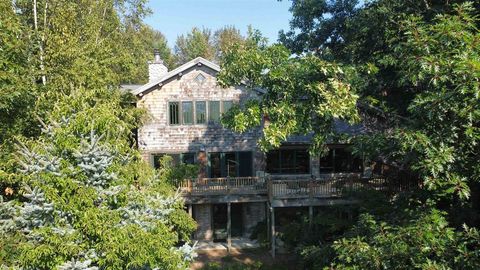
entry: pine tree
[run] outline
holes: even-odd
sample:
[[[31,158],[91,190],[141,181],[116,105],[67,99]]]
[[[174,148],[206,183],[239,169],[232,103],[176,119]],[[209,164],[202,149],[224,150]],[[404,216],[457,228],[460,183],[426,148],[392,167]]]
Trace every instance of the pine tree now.
[[[117,178],[114,173],[107,170],[112,164],[114,156],[106,147],[101,145],[100,142],[103,136],[97,136],[94,130],[92,130],[89,136],[81,141],[80,149],[75,151],[73,155],[76,159],[78,166],[86,177],[87,178],[85,183],[87,186],[102,187],[106,187],[109,183]]]
[[[138,153],[130,147],[128,133],[122,135],[121,131],[129,131],[129,126],[120,117],[131,112],[120,107],[119,94],[115,95],[109,90],[98,91],[92,96],[88,90],[84,92],[66,96],[43,126],[40,138],[19,141],[17,149],[18,175],[21,185],[21,196],[9,202],[0,201],[0,231],[5,237],[0,239],[0,260],[7,267],[31,269],[95,269],[107,267],[113,269],[143,269],[186,268],[195,255],[193,247],[189,243],[188,235],[194,230],[194,223],[183,210],[183,201],[179,193],[174,193],[171,187],[150,167],[137,159]],[[102,99],[98,99],[98,94],[109,95],[110,99]],[[184,246],[177,247],[180,242],[187,242]],[[73,112],[66,116],[65,111]]]

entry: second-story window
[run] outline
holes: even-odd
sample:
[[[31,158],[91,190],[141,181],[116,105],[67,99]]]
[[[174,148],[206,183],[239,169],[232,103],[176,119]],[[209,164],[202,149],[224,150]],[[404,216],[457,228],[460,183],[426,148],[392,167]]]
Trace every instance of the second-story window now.
[[[172,125],[180,124],[179,117],[179,102],[169,102],[169,123]]]
[[[228,112],[233,105],[233,101],[223,101],[223,113],[224,113]]]
[[[220,118],[220,101],[209,101],[209,122],[218,122]]]
[[[196,117],[196,123],[199,124],[205,124],[206,122],[206,117],[207,113],[206,108],[206,102],[204,101],[198,101],[195,103]]]
[[[218,123],[220,120],[222,114],[227,112],[232,107],[234,103],[230,99],[225,101],[180,101],[168,102],[168,121],[170,125],[174,125],[183,124],[187,125],[190,124],[200,124],[213,123]],[[207,102],[209,103],[207,108]]]
[[[193,124],[193,102],[189,101],[185,101],[187,102],[182,102],[182,108],[183,124]]]

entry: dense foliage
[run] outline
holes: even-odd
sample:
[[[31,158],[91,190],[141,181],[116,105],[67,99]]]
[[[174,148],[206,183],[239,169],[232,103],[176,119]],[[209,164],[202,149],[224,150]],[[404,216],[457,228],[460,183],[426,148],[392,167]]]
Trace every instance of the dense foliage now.
[[[247,41],[243,44],[235,46],[224,55],[223,68],[219,75],[220,84],[225,86],[246,83],[251,89],[258,88],[266,91],[260,100],[250,100],[243,109],[237,106],[228,111],[223,122],[226,126],[238,132],[242,132],[260,126],[264,121],[263,136],[259,144],[264,151],[278,146],[292,135],[313,133],[312,151],[318,151],[324,146],[328,137],[334,133],[334,126],[336,119],[354,124],[359,118],[356,109],[357,96],[346,78],[348,71],[340,65],[328,62],[311,55],[295,58],[290,57],[290,51],[280,45],[267,46],[265,40],[256,32],[251,32]]]
[[[423,195],[408,194],[388,200],[388,196],[368,192],[356,198],[363,200],[358,217],[349,221],[344,219],[343,223],[320,216],[317,218],[324,224],[330,221],[337,226],[342,223],[347,229],[344,233],[333,235],[334,239],[322,238],[317,239],[318,243],[312,243],[311,239],[301,242],[304,247],[300,249],[301,263],[303,268],[310,269],[332,268],[337,269],[476,269],[480,263],[479,244],[480,237],[478,230],[465,226],[459,230],[449,226],[446,217],[446,213],[438,210],[430,200]]]
[[[265,46],[258,36],[251,36],[246,45],[236,47],[224,60],[220,77],[224,85],[243,84],[251,88],[262,88],[265,92],[264,99],[235,108],[223,120],[225,125],[238,131],[243,131],[259,125],[265,125],[264,136],[260,142],[263,150],[279,146],[289,136],[299,134],[313,134],[313,149],[320,148],[328,141],[351,141],[356,154],[397,167],[397,171],[406,171],[421,178],[421,203],[400,205],[394,196],[383,203],[389,207],[391,214],[364,213],[345,230],[338,231],[336,236],[322,236],[321,230],[309,231],[309,221],[291,224],[290,233],[283,238],[294,245],[311,245],[300,249],[306,267],[326,267],[352,269],[476,269],[479,265],[478,243],[479,173],[479,80],[479,2],[457,1],[404,1],[386,0],[370,1],[363,3],[348,1],[292,1],[292,31],[280,33],[280,40],[287,48],[280,45]],[[338,119],[353,122],[360,119],[367,133],[349,138],[348,134],[338,134],[334,124]],[[349,91],[328,87],[333,81],[337,85],[344,85]],[[306,236],[320,233],[315,244]]]
[[[143,162],[135,149],[132,131],[142,123],[143,112],[131,106],[133,99],[119,91],[118,86],[121,82],[146,80],[145,62],[154,44],[166,47],[164,37],[143,24],[142,19],[148,12],[143,1],[39,1],[0,1],[0,126],[0,187],[0,268],[27,269],[186,269],[194,254],[189,238],[196,225],[183,208],[183,201],[166,179],[175,174],[172,168],[168,173],[156,171]]]
[[[149,11],[145,7],[145,1],[83,1],[79,2],[38,0],[39,1],[1,1],[0,6],[1,31],[0,38],[0,86],[2,90],[0,94],[0,116],[1,122],[0,138],[2,155],[11,151],[12,135],[19,134],[30,136],[38,134],[40,130],[33,115],[45,116],[51,109],[57,97],[79,87],[92,88],[118,85],[122,82],[140,82],[147,79],[146,60],[150,58],[153,45],[166,48],[166,42],[161,35],[142,23],[142,19]],[[169,56],[163,49],[164,58]]]
[[[176,65],[180,65],[183,64],[197,57],[202,57],[211,61],[220,62],[225,52],[231,48],[234,44],[243,44],[244,39],[239,30],[233,26],[226,26],[219,29],[212,33],[212,30],[208,28],[204,28],[200,29],[196,27],[192,28],[190,32],[184,35],[179,35],[176,40],[174,49]]]
[[[18,199],[1,203],[0,228],[3,236],[0,243],[0,259],[5,266],[41,269],[92,269],[96,268],[127,269],[170,269],[187,268],[192,256],[192,247],[180,244],[187,241],[196,226],[183,208],[183,203],[178,194],[174,194],[169,184],[161,179],[158,174],[140,159],[136,150],[132,150],[129,138],[130,130],[138,119],[136,109],[122,109],[119,93],[112,90],[91,90],[81,89],[61,98],[47,119],[42,122],[42,135],[32,140],[20,139],[16,153],[18,173],[13,176],[19,185],[12,195]]]

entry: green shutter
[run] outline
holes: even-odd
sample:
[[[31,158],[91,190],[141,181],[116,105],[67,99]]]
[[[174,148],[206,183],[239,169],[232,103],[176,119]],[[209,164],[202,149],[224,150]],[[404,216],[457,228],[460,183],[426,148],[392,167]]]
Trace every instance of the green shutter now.
[[[169,102],[169,124],[174,125],[179,124],[179,102]]]

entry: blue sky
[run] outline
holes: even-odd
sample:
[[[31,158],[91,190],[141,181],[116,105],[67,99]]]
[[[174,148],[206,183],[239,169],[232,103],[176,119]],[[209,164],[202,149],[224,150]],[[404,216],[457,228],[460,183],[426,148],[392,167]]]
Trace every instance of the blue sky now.
[[[234,25],[245,35],[248,24],[259,30],[273,43],[278,39],[278,31],[282,29],[288,29],[288,25],[291,15],[288,10],[290,6],[290,1],[286,0],[279,2],[276,0],[150,0],[149,6],[152,10],[153,14],[146,18],[146,22],[154,28],[162,32],[166,37],[170,46],[172,49],[178,35],[186,33],[194,26],[210,28],[213,31],[226,25]]]

